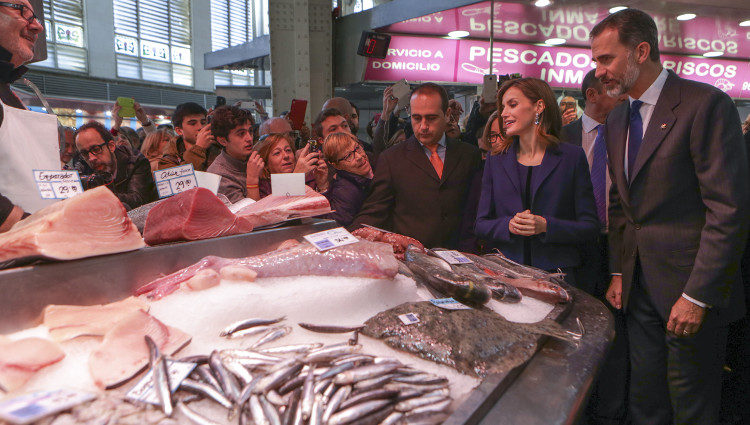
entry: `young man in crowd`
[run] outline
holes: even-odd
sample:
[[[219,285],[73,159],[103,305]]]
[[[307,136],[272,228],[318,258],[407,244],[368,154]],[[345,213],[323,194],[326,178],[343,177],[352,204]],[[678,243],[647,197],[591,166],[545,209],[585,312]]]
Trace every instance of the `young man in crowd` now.
[[[364,224],[372,225],[415,238],[428,247],[442,247],[453,248],[459,245],[461,221],[463,217],[471,184],[480,166],[481,157],[477,147],[446,138],[445,132],[448,126],[448,96],[444,88],[433,83],[425,83],[416,88],[411,95],[411,120],[415,135],[380,154],[375,172],[370,194],[354,222],[354,228]]]
[[[337,109],[331,108],[322,110],[312,125],[315,136],[323,139],[332,133],[341,132],[351,134],[351,130],[345,115]]]
[[[178,135],[176,139],[165,146],[158,164],[159,169],[168,168],[191,163],[196,171],[206,171],[208,167],[219,154],[220,150],[215,144],[215,140],[211,132],[211,124],[207,124],[207,111],[197,103],[187,102],[177,106],[172,117],[172,121],[175,131]]]
[[[233,203],[245,198],[260,199],[260,195],[258,185],[264,166],[263,160],[253,148],[254,143],[253,130],[254,122],[251,114],[247,111],[234,106],[223,106],[216,109],[212,116],[211,131],[216,140],[223,148],[221,152],[209,167],[207,171],[221,176],[218,193],[224,195]]]
[[[75,135],[75,143],[80,156],[94,172],[81,175],[83,189],[87,190],[98,186],[105,185],[113,192],[128,210],[156,200],[158,197],[149,161],[139,152],[134,152],[127,146],[116,146],[113,136],[100,122],[90,121],[76,130]]]

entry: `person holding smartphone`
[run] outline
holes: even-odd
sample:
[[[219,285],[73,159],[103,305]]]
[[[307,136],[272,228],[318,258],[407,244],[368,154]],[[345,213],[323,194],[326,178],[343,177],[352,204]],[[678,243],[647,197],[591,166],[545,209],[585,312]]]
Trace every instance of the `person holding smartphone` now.
[[[328,168],[319,151],[314,151],[309,143],[295,155],[294,144],[293,140],[286,134],[272,133],[263,136],[255,148],[265,165],[259,180],[260,199],[271,194],[271,174],[288,173],[304,173],[306,185],[317,191],[322,192],[328,188]]]

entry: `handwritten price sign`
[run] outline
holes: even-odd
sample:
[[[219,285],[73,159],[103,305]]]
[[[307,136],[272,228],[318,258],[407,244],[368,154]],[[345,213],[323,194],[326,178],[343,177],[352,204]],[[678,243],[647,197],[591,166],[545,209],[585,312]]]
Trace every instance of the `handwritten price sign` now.
[[[179,193],[198,187],[198,184],[192,164],[187,164],[182,166],[174,167],[162,170],[154,171],[154,177],[160,199],[172,196]]]
[[[34,177],[42,199],[66,199],[84,192],[83,191],[80,177],[77,171],[67,170],[34,170]]]

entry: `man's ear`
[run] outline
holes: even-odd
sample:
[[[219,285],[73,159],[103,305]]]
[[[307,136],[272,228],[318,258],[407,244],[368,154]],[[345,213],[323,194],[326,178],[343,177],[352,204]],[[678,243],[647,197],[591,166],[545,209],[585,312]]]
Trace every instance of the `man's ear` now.
[[[589,87],[584,94],[586,102],[587,103],[591,102],[592,103],[596,103],[596,99],[599,92],[592,87]]]
[[[217,136],[215,138],[218,143],[224,147],[225,147],[228,145],[228,141],[225,137],[221,137]]]
[[[114,151],[116,147],[116,144],[115,139],[113,139],[109,141],[108,140],[107,145],[111,151]]]
[[[643,41],[636,46],[635,51],[635,59],[638,64],[642,64],[649,59],[651,47],[649,43],[645,41]]]
[[[175,127],[175,131],[177,135],[182,136],[183,136],[183,131],[181,127]]]

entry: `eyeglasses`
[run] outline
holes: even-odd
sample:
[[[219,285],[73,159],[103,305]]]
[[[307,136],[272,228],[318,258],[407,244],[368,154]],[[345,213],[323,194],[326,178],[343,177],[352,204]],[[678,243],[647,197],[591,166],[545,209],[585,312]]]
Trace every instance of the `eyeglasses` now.
[[[103,149],[103,147],[109,142],[105,142],[100,144],[92,146],[89,150],[83,149],[79,149],[78,151],[81,156],[81,157],[85,159],[89,157],[90,154],[97,156],[102,153]]]
[[[498,133],[490,133],[488,137],[488,140],[493,141],[498,140],[502,140],[502,134]]]
[[[6,2],[0,2],[0,6],[2,6],[14,9],[19,10],[22,17],[30,24],[35,20],[41,25],[42,25],[41,19],[35,15],[34,11],[29,7],[23,4],[12,3]]]
[[[352,160],[354,156],[357,152],[361,155],[364,153],[363,148],[359,145],[357,145],[354,149],[345,156],[339,159],[337,162],[346,161]]]

